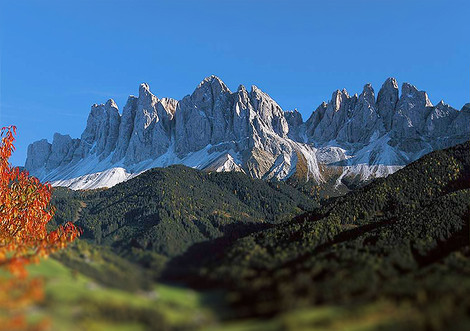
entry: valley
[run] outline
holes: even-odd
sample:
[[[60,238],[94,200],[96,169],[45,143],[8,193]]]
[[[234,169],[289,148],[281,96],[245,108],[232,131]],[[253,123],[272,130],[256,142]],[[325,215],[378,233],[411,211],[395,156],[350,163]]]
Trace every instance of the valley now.
[[[109,189],[76,191],[60,188],[55,189],[54,203],[58,209],[55,224],[79,215],[76,223],[84,229],[84,234],[74,246],[55,255],[53,261],[71,272],[91,280],[106,291],[120,291],[147,305],[141,294],[162,286],[204,297],[190,309],[201,317],[201,323],[178,324],[164,314],[165,308],[151,304],[154,309],[163,309],[160,322],[172,329],[201,329],[268,330],[296,330],[300,328],[336,329],[343,323],[362,329],[441,329],[451,324],[464,328],[470,324],[466,312],[470,305],[466,297],[470,286],[467,280],[470,267],[469,232],[470,210],[470,142],[447,149],[432,152],[386,178],[376,180],[344,195],[327,199],[306,194],[307,190],[277,181],[261,181],[236,172],[208,173],[181,166],[150,170],[135,178]],[[140,323],[143,329],[160,329],[147,325],[145,312],[136,317],[123,317],[127,323]],[[89,318],[113,323],[115,317],[98,314]],[[178,303],[169,310],[178,314]]]

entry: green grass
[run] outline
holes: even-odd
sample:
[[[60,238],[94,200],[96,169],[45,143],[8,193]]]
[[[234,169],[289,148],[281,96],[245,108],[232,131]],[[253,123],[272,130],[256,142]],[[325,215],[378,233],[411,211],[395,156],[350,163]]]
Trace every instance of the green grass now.
[[[412,319],[413,309],[406,305],[398,306],[389,302],[382,301],[377,303],[360,305],[354,307],[328,306],[313,307],[282,314],[271,319],[249,319],[229,322],[209,328],[208,331],[304,331],[318,330],[329,331],[337,330],[360,331],[406,329],[408,321]]]
[[[171,328],[194,328],[213,323],[214,317],[210,309],[203,307],[204,295],[192,290],[160,284],[156,285],[153,290],[144,292],[132,292],[101,286],[89,278],[66,267],[55,259],[46,259],[39,264],[28,267],[30,277],[42,277],[45,282],[45,300],[38,308],[36,314],[50,319],[53,330],[147,330]]]

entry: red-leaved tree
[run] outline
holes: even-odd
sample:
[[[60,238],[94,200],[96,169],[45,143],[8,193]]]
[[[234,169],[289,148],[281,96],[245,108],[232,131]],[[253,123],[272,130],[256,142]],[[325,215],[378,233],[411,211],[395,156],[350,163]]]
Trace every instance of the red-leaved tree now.
[[[16,316],[8,316],[9,312],[27,305],[40,299],[42,295],[42,287],[40,282],[36,280],[26,280],[27,273],[25,267],[29,263],[38,262],[40,257],[44,257],[57,250],[61,249],[74,240],[80,235],[80,230],[70,222],[60,226],[55,231],[47,232],[46,225],[53,217],[55,210],[50,204],[52,189],[49,183],[43,184],[36,178],[29,175],[27,171],[20,171],[18,167],[12,167],[8,160],[15,148],[13,144],[16,127],[12,126],[1,129],[0,158],[0,267],[9,272],[0,274],[0,305],[3,315],[0,311],[0,329],[6,327],[12,329],[21,328],[24,323],[23,319]]]

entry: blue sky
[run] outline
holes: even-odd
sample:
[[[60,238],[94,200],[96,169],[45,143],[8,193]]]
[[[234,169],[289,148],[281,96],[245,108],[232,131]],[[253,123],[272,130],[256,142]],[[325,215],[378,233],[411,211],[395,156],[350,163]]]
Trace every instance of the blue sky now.
[[[256,0],[220,1],[198,0],[146,1],[140,0],[20,1],[0,0],[0,126],[13,124],[18,127],[17,150],[11,161],[16,165],[24,164],[28,143],[46,137],[50,142],[54,132],[66,133],[78,138],[84,129],[91,104],[103,103],[109,98],[115,99],[121,110],[129,94],[137,94],[140,82],[149,82],[153,94],[180,99],[191,92],[204,77],[215,73],[234,91],[239,84],[256,85],[269,94],[286,110],[298,108],[306,119],[321,102],[328,100],[335,89],[345,88],[351,93],[360,93],[365,83],[371,82],[377,92],[386,77],[395,76],[400,83],[407,81],[428,92],[434,104],[441,99],[459,109],[469,100],[470,52],[470,2],[466,0],[439,1],[433,0],[382,0],[296,1]]]

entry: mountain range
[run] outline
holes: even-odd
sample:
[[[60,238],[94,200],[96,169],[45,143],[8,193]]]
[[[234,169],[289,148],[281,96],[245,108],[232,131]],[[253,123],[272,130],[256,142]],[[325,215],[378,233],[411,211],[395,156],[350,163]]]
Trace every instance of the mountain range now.
[[[386,79],[376,97],[372,86],[368,83],[359,95],[349,95],[345,89],[334,91],[330,100],[322,103],[305,122],[297,110],[285,111],[270,96],[253,85],[249,91],[241,84],[234,93],[215,75],[204,79],[191,94],[178,101],[170,98],[157,98],[146,83],[140,85],[138,96],[129,96],[121,114],[115,102],[111,99],[104,104],[93,104],[86,127],[80,138],[73,139],[68,135],[55,133],[51,144],[45,139],[33,143],[29,146],[25,167],[32,174],[57,186],[64,186],[74,189],[88,189],[112,186],[135,176],[148,169],[178,164],[209,171],[240,171],[255,178],[284,180],[295,175],[319,184],[333,179],[337,187],[353,180],[363,181],[390,174],[433,150],[445,148],[470,139],[470,104],[466,104],[460,111],[442,102],[434,106],[426,93],[407,83],[403,83],[400,95],[397,81],[393,78]]]

